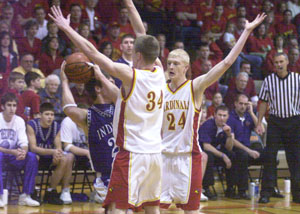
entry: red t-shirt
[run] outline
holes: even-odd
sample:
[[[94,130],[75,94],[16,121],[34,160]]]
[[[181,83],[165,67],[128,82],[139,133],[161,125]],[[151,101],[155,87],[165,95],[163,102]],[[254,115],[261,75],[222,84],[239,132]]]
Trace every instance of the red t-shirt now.
[[[52,56],[47,55],[49,54],[43,53],[40,58],[39,65],[39,67],[45,76],[46,77],[52,73],[55,69],[59,69],[60,68],[62,63],[64,60],[64,58],[57,53],[55,60],[53,60]]]
[[[211,16],[206,18],[206,20],[204,20],[203,30],[204,32],[209,31],[211,31],[213,33],[224,33],[226,28],[226,20],[223,16],[218,20],[213,19],[213,15]]]
[[[30,53],[34,56],[35,60],[38,60],[40,57],[41,53],[42,41],[36,38],[34,39],[33,46],[30,45],[28,41],[27,37],[24,37],[19,39],[18,38],[17,42],[19,54],[20,56],[24,54],[25,53]]]
[[[292,23],[288,24],[284,23],[285,22],[281,22],[277,24],[275,28],[276,28],[276,32],[279,33],[283,34],[285,36],[292,35],[290,34],[297,35],[298,35],[297,32],[296,26],[293,24]]]
[[[196,13],[195,14],[197,13],[197,8],[195,4],[194,3],[190,3],[184,4],[182,0],[177,0],[175,6],[175,13],[180,12]],[[185,26],[189,26],[191,25],[191,21],[189,20],[180,20],[180,25]]]
[[[33,91],[31,90],[27,90],[23,92],[21,96],[23,101],[24,107],[30,107],[30,119],[34,119],[33,116],[35,114],[39,113],[40,111],[39,106],[40,108],[40,96]]]
[[[207,100],[211,100],[213,99],[213,95],[217,92],[219,92],[219,84],[217,80],[216,82],[211,85],[207,88],[206,89],[204,93]]]
[[[247,43],[247,51],[249,52],[253,52],[264,53],[268,51],[266,50],[270,50],[274,49],[273,42],[269,37],[262,38],[258,38],[254,36],[250,36]]]
[[[201,59],[199,59],[195,60],[192,64],[192,79],[193,79],[203,74],[201,67],[202,61]],[[216,63],[214,60],[210,60],[212,64],[213,67]]]

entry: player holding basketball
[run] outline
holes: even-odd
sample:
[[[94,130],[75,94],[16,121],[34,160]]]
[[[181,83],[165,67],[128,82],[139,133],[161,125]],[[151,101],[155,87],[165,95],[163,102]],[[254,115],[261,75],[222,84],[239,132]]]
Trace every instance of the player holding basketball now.
[[[80,48],[83,53],[94,62],[111,75],[120,79],[123,83],[121,91],[118,95],[116,106],[116,111],[114,117],[114,135],[118,146],[120,150],[115,157],[108,193],[103,206],[115,213],[125,213],[128,208],[138,211],[144,208],[146,213],[153,214],[159,213],[159,201],[161,189],[161,131],[163,115],[163,96],[165,80],[163,70],[160,62],[156,60],[159,54],[159,45],[157,40],[152,36],[146,36],[141,20],[135,24],[140,31],[136,31],[137,38],[134,45],[133,60],[134,69],[127,65],[119,63],[115,63],[105,56],[97,51],[95,47],[71,28],[69,19],[64,18],[59,8],[53,7],[51,9],[53,15],[49,15],[55,22],[61,30],[63,30],[76,46]]]

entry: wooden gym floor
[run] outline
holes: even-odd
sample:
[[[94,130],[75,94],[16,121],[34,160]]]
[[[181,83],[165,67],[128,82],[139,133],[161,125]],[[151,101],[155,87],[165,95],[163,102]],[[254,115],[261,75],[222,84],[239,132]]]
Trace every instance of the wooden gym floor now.
[[[207,214],[295,214],[300,213],[300,204],[297,204],[290,202],[290,194],[285,195],[285,199],[279,199],[271,198],[271,202],[267,204],[257,204],[258,197],[251,200],[236,200],[224,198],[223,192],[219,183],[216,183],[215,187],[218,193],[219,197],[218,201],[201,202],[200,213]],[[46,204],[36,208],[21,206],[10,204],[4,208],[0,208],[0,214],[35,214],[39,213],[48,214],[79,214],[83,213],[88,214],[100,214],[104,213],[104,211],[99,204],[91,203],[74,202],[72,205],[56,206],[58,205],[50,205]],[[173,205],[170,209],[160,212],[166,214],[183,214],[183,211],[175,208]],[[283,178],[278,181],[279,185],[279,189],[283,191]]]

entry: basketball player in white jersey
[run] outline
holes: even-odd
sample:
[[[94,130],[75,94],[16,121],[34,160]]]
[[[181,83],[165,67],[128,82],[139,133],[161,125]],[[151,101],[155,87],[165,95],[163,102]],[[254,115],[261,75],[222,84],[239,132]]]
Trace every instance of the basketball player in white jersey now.
[[[122,87],[117,99],[114,120],[114,134],[119,150],[115,158],[109,188],[108,193],[103,205],[114,213],[125,213],[127,208],[136,211],[140,211],[143,207],[146,213],[153,214],[159,213],[159,202],[161,190],[161,131],[163,116],[163,99],[165,86],[165,78],[161,63],[157,60],[159,53],[159,45],[157,40],[152,36],[145,35],[145,31],[139,16],[138,17],[139,21],[134,23],[137,37],[134,47],[133,56],[133,68],[125,64],[115,63],[101,53],[87,40],[82,37],[69,26],[70,20],[64,18],[59,8],[51,7],[52,15],[48,15],[53,19],[60,29],[64,31],[74,44],[90,59],[111,75],[118,78],[122,81]]]
[[[262,14],[257,16],[253,23],[246,22],[245,29],[238,41],[226,58],[211,69],[208,73],[198,77],[192,81],[186,79],[186,73],[189,68],[190,62],[189,56],[184,50],[176,49],[169,54],[167,62],[167,70],[170,81],[167,85],[167,89],[165,93],[165,102],[163,126],[162,132],[163,142],[162,158],[163,162],[162,192],[161,199],[161,208],[168,208],[173,201],[177,206],[181,208],[187,213],[199,213],[199,205],[201,190],[201,150],[198,141],[198,131],[200,118],[202,98],[205,89],[218,80],[233,63],[241,51],[248,37],[256,26],[258,26],[264,19],[266,15]]]

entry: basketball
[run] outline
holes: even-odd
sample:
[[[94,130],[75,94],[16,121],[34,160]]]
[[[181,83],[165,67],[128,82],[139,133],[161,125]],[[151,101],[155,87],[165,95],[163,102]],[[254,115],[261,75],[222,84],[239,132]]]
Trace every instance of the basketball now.
[[[80,52],[77,52],[72,54],[66,58],[65,73],[70,82],[77,83],[86,83],[94,76],[94,72],[93,68],[89,66],[86,62],[90,62],[90,61],[87,56]]]

